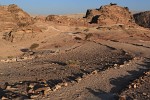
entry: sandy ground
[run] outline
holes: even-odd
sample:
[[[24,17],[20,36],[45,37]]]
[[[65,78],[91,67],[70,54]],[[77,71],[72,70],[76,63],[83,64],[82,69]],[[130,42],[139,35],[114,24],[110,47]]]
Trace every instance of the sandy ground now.
[[[39,28],[43,28],[43,32],[36,35],[36,37],[21,41],[13,43],[8,42],[0,38],[0,44],[1,48],[0,57],[1,60],[10,58],[23,56],[23,52],[20,50],[24,48],[28,48],[34,43],[38,43],[39,47],[36,49],[34,54],[28,56],[34,56],[34,59],[15,62],[3,63],[5,62],[0,62],[0,86],[2,87],[6,81],[10,86],[14,88],[18,88],[17,91],[5,88],[0,90],[0,97],[6,97],[10,99],[20,98],[31,98],[31,95],[25,90],[29,87],[23,87],[25,83],[29,84],[33,82],[33,83],[37,84],[41,79],[47,81],[44,84],[52,89],[52,91],[46,95],[39,95],[42,91],[38,92],[35,99],[58,100],[116,100],[120,98],[120,94],[129,96],[131,95],[124,91],[136,92],[127,88],[130,83],[134,80],[139,78],[145,72],[149,70],[150,54],[150,30],[142,28],[116,29],[108,30],[99,29],[96,27],[80,27],[62,26],[51,23],[45,23],[37,22],[36,24]],[[63,82],[67,82],[69,84],[67,86],[60,89],[53,89],[56,85]],[[143,92],[149,95],[147,89],[143,87],[143,90],[137,90]],[[138,99],[144,100],[142,96],[137,96]],[[149,75],[148,78],[146,76],[147,84],[149,81]],[[148,89],[150,89],[149,85],[146,85]],[[96,70],[95,74],[91,73]],[[80,81],[76,80],[80,77]],[[145,99],[149,100],[149,96]],[[34,92],[32,95],[35,95]],[[133,98],[136,99],[136,96]]]

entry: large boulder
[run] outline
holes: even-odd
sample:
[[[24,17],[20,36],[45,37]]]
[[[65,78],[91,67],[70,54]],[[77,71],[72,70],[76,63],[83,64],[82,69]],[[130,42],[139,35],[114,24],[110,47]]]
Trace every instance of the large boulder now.
[[[88,9],[85,17],[86,18],[91,21],[89,22],[91,23],[95,23],[101,25],[106,25],[119,24],[123,24],[127,25],[132,24],[134,23],[134,19],[131,13],[128,8],[129,7],[121,7],[115,4],[111,4],[109,5],[101,6],[99,9],[89,10]]]
[[[150,28],[150,11],[147,11],[143,12],[137,13],[133,15],[136,23],[141,26],[146,28]]]

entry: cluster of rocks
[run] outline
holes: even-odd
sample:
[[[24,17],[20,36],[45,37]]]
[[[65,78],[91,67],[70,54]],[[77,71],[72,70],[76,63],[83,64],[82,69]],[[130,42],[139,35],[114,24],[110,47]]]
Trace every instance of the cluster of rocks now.
[[[29,39],[30,38],[34,38],[38,33],[42,32],[42,30],[38,28],[39,27],[33,25],[29,25],[29,26],[17,28],[15,28],[10,31],[4,32],[3,37],[1,37],[7,41],[13,42],[17,42],[23,40]]]
[[[7,83],[0,82],[0,98],[3,99],[10,99],[19,98],[30,99],[43,98],[49,95],[51,92],[56,91],[62,88],[63,87],[65,87],[69,85],[70,84],[74,84],[79,82],[84,78],[90,75],[96,74],[99,72],[96,70],[89,73],[85,73],[80,76],[75,77],[74,80],[64,81],[58,83],[56,82],[57,83],[49,81],[48,81],[41,79],[37,81],[22,81],[18,83],[10,84],[6,82]]]
[[[0,61],[6,63],[15,62],[19,62],[27,60],[30,60],[35,58],[35,56],[27,56],[29,57],[25,56],[23,57],[17,57],[5,59],[3,59]]]
[[[120,100],[132,99],[136,99],[140,100],[141,98],[145,98],[143,99],[148,100],[150,97],[149,87],[150,77],[149,79],[150,75],[150,71],[146,72],[144,72],[144,75],[135,80],[130,84],[129,84],[127,89],[121,93],[120,98]]]
[[[90,23],[95,23],[101,25],[105,25],[120,24],[126,24],[124,25],[134,24],[134,19],[131,13],[127,7],[121,7],[115,4],[113,5],[114,4],[109,4],[111,5],[102,6],[98,9],[93,9],[87,10],[87,12],[85,18],[87,18],[88,19]]]
[[[39,98],[43,99],[41,98],[46,98],[50,93],[58,90],[69,85],[72,85],[78,83],[84,79],[92,75],[98,74],[98,73],[102,71],[101,69],[97,69],[92,71],[87,72],[86,69],[82,69],[85,70],[81,73],[80,73],[77,75],[70,76],[71,78],[57,81],[53,80],[52,81],[50,80],[46,80],[42,79],[38,80],[36,78],[36,81],[20,81],[22,82],[12,84],[0,82],[0,98],[9,99],[18,98],[35,99]],[[121,65],[118,64],[114,64],[113,67],[117,67]],[[109,66],[107,69],[103,69],[105,70],[109,70]],[[128,61],[124,62],[125,63]]]
[[[63,82],[58,84],[52,87],[51,83],[48,81],[41,79],[42,80],[34,81],[25,81],[17,83],[12,84],[6,83],[8,82],[4,83],[1,82],[0,87],[0,96],[1,100],[3,98],[7,99],[5,98],[10,99],[19,98],[34,99],[40,97],[47,96],[50,92],[55,91],[59,89],[64,86],[66,86],[69,84],[65,82]]]

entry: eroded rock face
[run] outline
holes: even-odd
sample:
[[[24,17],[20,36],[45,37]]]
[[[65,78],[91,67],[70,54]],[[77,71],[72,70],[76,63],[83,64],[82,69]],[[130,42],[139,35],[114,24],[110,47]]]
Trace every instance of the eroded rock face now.
[[[102,6],[98,9],[90,10],[88,10],[85,17],[90,20],[91,23],[95,23],[101,25],[106,25],[119,24],[123,24],[127,25],[132,24],[134,23],[134,19],[132,15],[127,7],[121,7],[115,4],[113,5],[114,4],[109,4],[111,5]]]
[[[136,23],[141,26],[146,28],[150,28],[150,11],[144,11],[146,12],[141,12],[133,15]]]

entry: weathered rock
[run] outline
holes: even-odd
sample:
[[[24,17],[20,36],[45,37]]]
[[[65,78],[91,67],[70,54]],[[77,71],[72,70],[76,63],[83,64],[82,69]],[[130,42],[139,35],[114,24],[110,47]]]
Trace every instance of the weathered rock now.
[[[99,71],[95,70],[90,74],[97,74],[98,72]]]
[[[35,93],[42,92],[44,93],[44,91],[48,91],[46,92],[51,91],[50,87],[41,87],[37,89],[36,88]]]
[[[121,97],[120,95],[119,100],[126,100],[126,96],[124,95],[122,96]]]
[[[78,83],[79,82],[83,79],[80,77],[79,77],[75,79]]]

